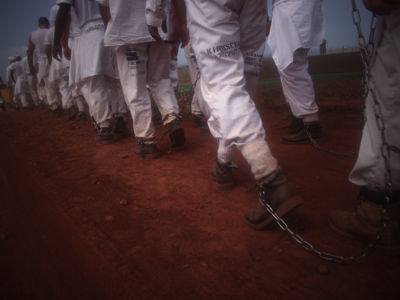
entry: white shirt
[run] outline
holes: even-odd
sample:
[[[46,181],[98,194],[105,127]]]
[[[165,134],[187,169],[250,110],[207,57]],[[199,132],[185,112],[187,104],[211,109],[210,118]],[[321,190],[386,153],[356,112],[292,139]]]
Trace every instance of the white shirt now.
[[[55,28],[54,27],[50,27],[45,37],[44,41],[45,45],[51,45],[52,47],[54,40],[54,32]]]
[[[153,42],[154,40],[149,33],[145,17],[145,12],[146,0],[95,0],[100,4],[109,6],[110,10],[111,18],[107,26],[104,41],[105,46],[119,46],[129,44],[135,44],[140,43]]]
[[[101,16],[96,2],[95,0],[57,0],[57,4],[59,4],[63,3],[72,5],[75,13],[76,13],[78,24],[81,29],[86,23],[97,20],[101,20]]]
[[[35,31],[30,34],[31,42],[35,45],[34,56],[39,57],[46,57],[46,48],[44,42],[48,29],[43,28],[39,28]]]

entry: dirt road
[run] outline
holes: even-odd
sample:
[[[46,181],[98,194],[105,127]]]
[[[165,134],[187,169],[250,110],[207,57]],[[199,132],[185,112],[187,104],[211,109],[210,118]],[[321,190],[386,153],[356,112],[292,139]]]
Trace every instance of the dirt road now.
[[[68,121],[65,115],[57,117],[44,110],[18,112],[10,110],[0,116],[0,299],[267,299],[394,299],[399,297],[400,256],[398,252],[390,252],[377,249],[361,261],[341,265],[325,262],[305,251],[288,236],[276,227],[260,232],[254,231],[245,225],[243,213],[256,203],[256,188],[249,169],[238,152],[236,161],[240,168],[235,173],[238,184],[232,191],[217,191],[208,174],[215,156],[216,143],[210,135],[200,133],[187,119],[184,123],[187,139],[186,148],[179,152],[170,152],[168,137],[164,137],[159,145],[165,155],[155,160],[143,160],[133,155],[134,139],[128,139],[109,145],[95,145],[91,124]],[[279,138],[285,132],[281,127],[286,121],[284,111],[262,108],[261,113],[267,129],[269,142],[284,171],[305,199],[305,204],[288,218],[289,224],[298,232],[324,250],[344,255],[355,254],[364,244],[337,235],[329,229],[327,218],[330,209],[354,209],[358,189],[346,180],[355,159],[336,157],[317,150],[310,145],[282,145]],[[357,150],[362,122],[361,112],[322,112],[322,123],[326,136],[325,147],[346,153]],[[128,206],[119,205],[121,200],[128,201]]]

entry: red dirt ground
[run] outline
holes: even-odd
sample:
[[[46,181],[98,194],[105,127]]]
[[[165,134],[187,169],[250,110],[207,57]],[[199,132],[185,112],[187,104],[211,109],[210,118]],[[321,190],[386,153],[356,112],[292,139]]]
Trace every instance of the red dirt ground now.
[[[400,253],[376,249],[366,258],[353,263],[337,264],[323,261],[306,251],[276,227],[266,231],[254,231],[245,225],[243,213],[256,204],[256,187],[248,167],[238,153],[236,176],[238,184],[232,191],[218,191],[208,175],[215,156],[216,142],[207,134],[202,134],[186,119],[183,124],[186,130],[187,144],[181,152],[171,152],[167,135],[159,143],[164,155],[156,160],[143,160],[133,155],[134,140],[130,138],[108,145],[95,145],[94,132],[89,122],[68,121],[65,115],[56,117],[46,110],[19,111],[0,112],[0,299],[281,299],[399,299]],[[321,249],[343,255],[357,254],[364,244],[333,233],[328,224],[328,212],[333,209],[354,209],[358,188],[348,182],[347,177],[355,159],[336,157],[317,150],[310,145],[280,145],[286,113],[260,106],[271,147],[288,178],[294,183],[306,202],[287,219],[292,228]],[[324,111],[321,116],[326,139],[323,146],[341,152],[357,151],[362,124],[362,113],[351,111]],[[120,206],[121,199],[129,202],[127,206]]]

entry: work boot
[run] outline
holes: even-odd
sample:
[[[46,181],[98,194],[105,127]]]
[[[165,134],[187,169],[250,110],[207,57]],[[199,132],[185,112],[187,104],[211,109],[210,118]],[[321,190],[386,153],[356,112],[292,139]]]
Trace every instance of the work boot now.
[[[293,134],[282,137],[282,143],[306,143],[310,142],[310,139],[316,140],[322,138],[322,131],[319,122],[315,122],[311,123],[304,123],[302,128],[295,133]]]
[[[77,117],[76,115],[76,120],[78,121],[82,121],[87,120],[87,116],[85,112],[78,112]]]
[[[76,119],[78,113],[76,108],[73,106],[69,108],[68,111],[68,120],[71,120],[72,121]]]
[[[105,143],[103,144],[111,143],[113,142],[112,131],[111,127],[102,127],[97,130],[97,135],[95,139],[96,142]]]
[[[292,120],[290,124],[288,125],[287,129],[289,134],[295,134],[299,132],[300,130],[304,128],[304,124],[302,120],[302,119],[292,116],[291,118]]]
[[[130,133],[126,125],[125,121],[122,116],[115,118],[114,133],[120,137],[121,138],[129,137]]]
[[[261,179],[259,190],[259,202],[256,208],[248,211],[245,215],[246,223],[252,228],[256,230],[261,230],[267,227],[275,220],[262,204],[263,201],[270,205],[275,212],[279,217],[283,217],[299,206],[303,204],[303,200],[297,192],[294,186],[288,182],[285,176],[279,172],[273,180],[263,183]]]
[[[172,148],[177,148],[182,147],[185,143],[184,129],[180,126],[180,122],[178,118],[174,119],[174,120],[167,124],[168,128],[168,130]]]
[[[192,114],[192,119],[193,127],[196,128],[200,128],[202,127],[204,122],[203,123],[203,119],[201,115],[196,115]]]
[[[154,143],[145,143],[143,139],[138,139],[137,141],[138,145],[134,150],[134,154],[143,158],[156,158],[160,156],[160,153],[158,148],[156,144]]]
[[[216,159],[216,161],[212,169],[210,174],[212,179],[216,182],[216,186],[218,190],[227,190],[233,187],[235,183],[233,178],[232,169],[235,167],[233,163],[222,163],[217,160],[219,159]]]
[[[391,203],[387,206],[385,214],[385,201],[383,193],[375,192],[364,187],[360,189],[359,198],[359,203],[354,212],[338,211],[331,211],[329,221],[331,227],[335,231],[349,237],[369,242],[377,240],[378,233],[383,234],[375,246],[391,250],[400,249],[400,209],[399,205],[394,203],[394,197]],[[387,225],[383,232],[383,223]]]

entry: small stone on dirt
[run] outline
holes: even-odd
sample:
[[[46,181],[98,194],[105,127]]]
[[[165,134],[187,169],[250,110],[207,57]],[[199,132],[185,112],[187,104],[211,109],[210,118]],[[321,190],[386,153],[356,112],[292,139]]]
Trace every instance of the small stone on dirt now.
[[[119,200],[121,201],[119,202],[121,206],[127,206],[128,204],[128,200],[124,199],[121,199],[123,200]]]
[[[109,215],[110,216],[106,216],[105,219],[107,221],[113,221],[114,219],[114,217]]]
[[[329,269],[327,265],[324,265],[322,264],[318,266],[318,270],[320,274],[326,275],[329,274]]]

